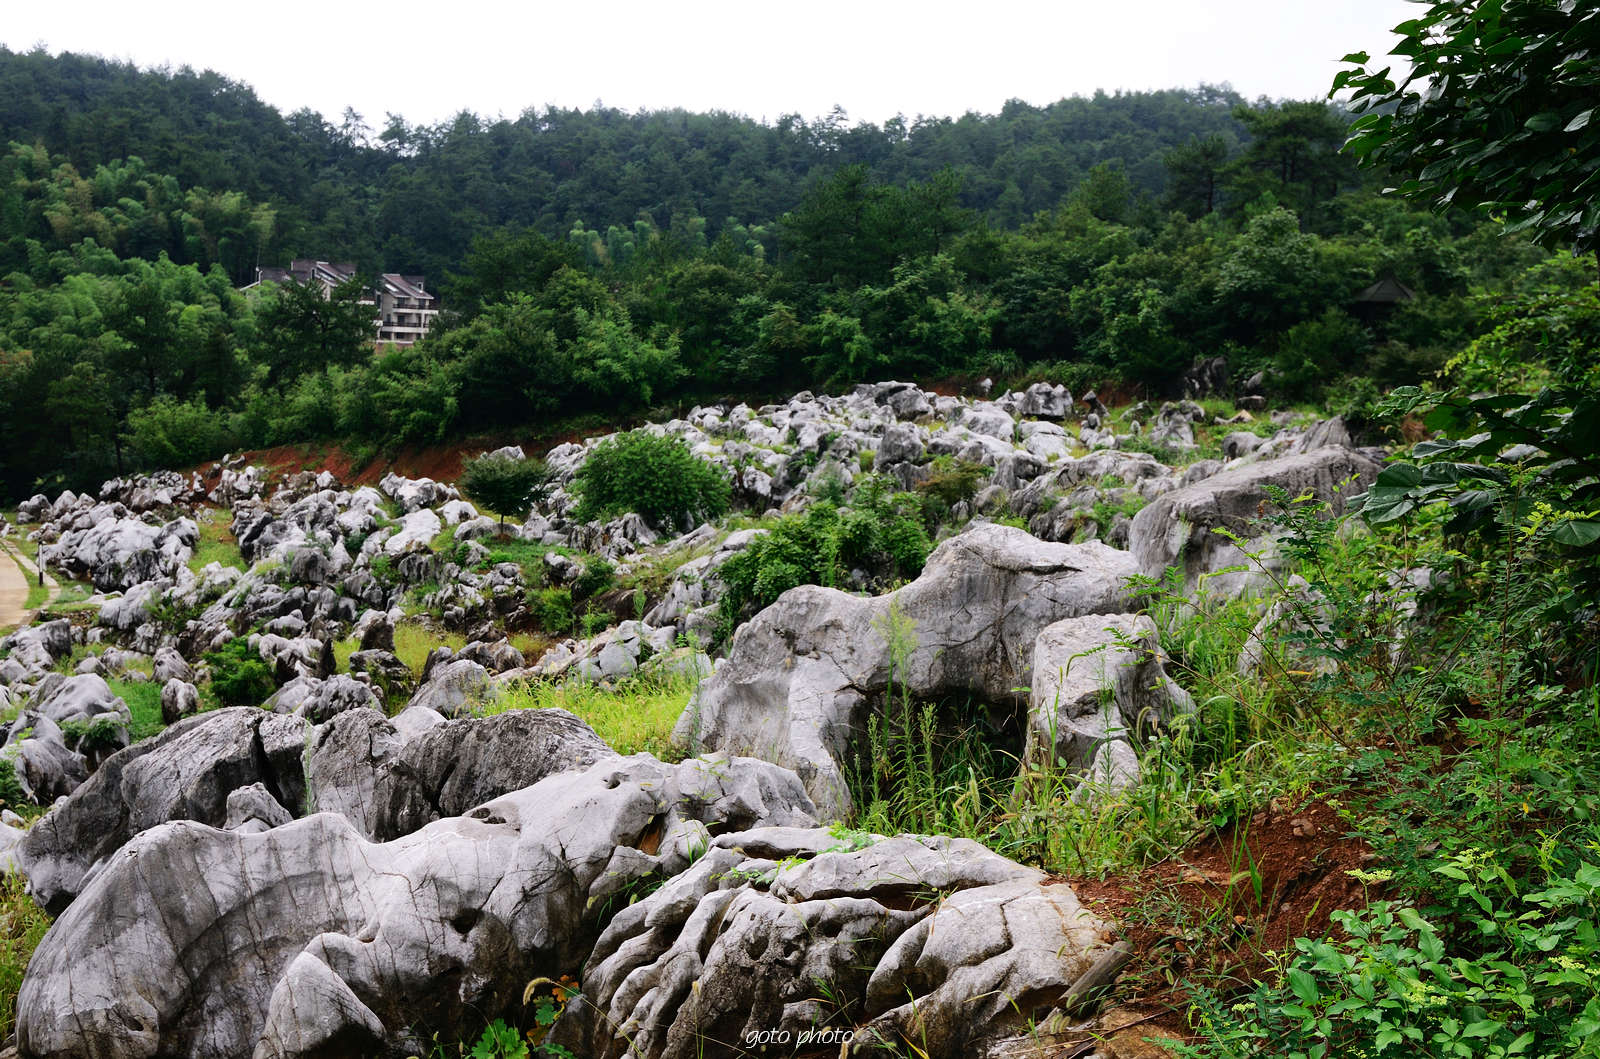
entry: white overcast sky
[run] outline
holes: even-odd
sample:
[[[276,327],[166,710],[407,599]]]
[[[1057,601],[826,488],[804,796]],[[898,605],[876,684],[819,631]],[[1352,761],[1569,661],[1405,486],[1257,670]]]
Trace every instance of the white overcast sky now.
[[[260,4],[75,0],[59,3],[3,0],[0,41],[17,52],[35,47],[98,54],[146,65],[207,67],[254,87],[260,98],[286,112],[309,106],[335,122],[348,104],[380,130],[389,111],[416,123],[433,123],[465,110],[514,118],[529,106],[590,107],[596,100],[626,109],[729,110],[769,121],[788,112],[814,118],[841,104],[854,121],[997,111],[1011,97],[1042,105],[1068,95],[1229,82],[1248,97],[1321,98],[1347,51],[1388,52],[1391,27],[1419,13],[1407,0],[1058,0],[1054,2],[905,0],[601,2],[344,2]]]

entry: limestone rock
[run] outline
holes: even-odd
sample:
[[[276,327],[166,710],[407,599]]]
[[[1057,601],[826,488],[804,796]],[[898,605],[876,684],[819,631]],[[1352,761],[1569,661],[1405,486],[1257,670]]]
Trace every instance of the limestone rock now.
[[[1059,762],[1088,771],[1086,793],[1121,788],[1138,780],[1137,760],[1129,743],[1138,735],[1153,730],[1177,713],[1192,710],[1191,697],[1167,676],[1159,653],[1155,626],[1149,617],[1123,614],[1068,618],[1044,628],[1035,641],[1028,729],[1024,761],[1048,766]]]
[[[452,720],[436,725],[399,748],[377,777],[372,814],[368,819],[369,832],[381,842],[409,834],[440,818],[457,816],[486,801],[533,784],[555,773],[583,769],[615,754],[588,725],[563,709],[512,710],[490,717]]]
[[[1292,498],[1308,494],[1329,503],[1332,514],[1342,513],[1347,498],[1364,490],[1375,478],[1379,467],[1370,457],[1342,447],[1330,445],[1307,452],[1235,466],[1191,485],[1165,493],[1135,514],[1130,533],[1130,549],[1142,573],[1160,577],[1169,566],[1181,565],[1187,586],[1194,587],[1201,577],[1235,565],[1251,566],[1243,550],[1217,530],[1225,530],[1247,541],[1260,537],[1265,529],[1260,523],[1269,485],[1284,489]],[[1261,578],[1248,572],[1207,579],[1208,586],[1217,591],[1239,592]]]
[[[1033,640],[1044,627],[1069,616],[1125,612],[1130,604],[1125,580],[1136,568],[1130,555],[1098,543],[1078,545],[1048,544],[1012,527],[984,523],[938,546],[919,579],[889,595],[868,599],[810,585],[788,591],[738,632],[727,661],[702,684],[675,728],[674,739],[686,746],[759,756],[797,770],[824,814],[843,817],[850,805],[842,764],[857,750],[874,702],[888,687],[892,654],[886,635],[898,626],[906,657],[896,666],[895,681],[919,697],[971,694],[992,703],[1016,703],[1016,689],[1030,684]]]
[[[183,718],[197,713],[199,709],[199,692],[195,685],[173,676],[163,684],[160,701],[163,724],[171,725]]]
[[[709,826],[727,824],[728,800],[706,799],[706,762],[669,766],[643,756],[602,761],[585,772],[560,774],[390,843],[370,843],[342,816],[324,812],[252,835],[179,820],[145,831],[114,858],[56,923],[33,957],[18,999],[17,1045],[29,1057],[156,1055],[179,1057],[296,1056],[400,1051],[415,1025],[458,1026],[520,1010],[524,985],[534,977],[578,970],[600,930],[600,909],[635,880],[682,871]],[[758,772],[805,801],[796,778],[759,761],[728,761],[720,765],[722,787],[745,787]]]

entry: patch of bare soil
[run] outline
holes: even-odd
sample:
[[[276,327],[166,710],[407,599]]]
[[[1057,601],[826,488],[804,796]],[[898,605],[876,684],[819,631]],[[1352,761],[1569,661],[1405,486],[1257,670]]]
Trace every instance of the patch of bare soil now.
[[[1149,1036],[1190,1037],[1184,982],[1200,982],[1221,993],[1244,989],[1274,973],[1271,953],[1284,953],[1296,937],[1326,936],[1334,910],[1363,908],[1371,897],[1349,871],[1365,867],[1371,857],[1366,843],[1347,837],[1337,809],[1323,801],[1294,808],[1278,804],[1142,872],[1100,880],[1068,879],[1086,906],[1116,922],[1136,954],[1116,989],[1118,1011],[1140,1023],[1118,1034],[1127,1046],[1113,1055],[1140,1055],[1133,1039]],[[1056,1059],[1073,1054],[1063,1046]]]

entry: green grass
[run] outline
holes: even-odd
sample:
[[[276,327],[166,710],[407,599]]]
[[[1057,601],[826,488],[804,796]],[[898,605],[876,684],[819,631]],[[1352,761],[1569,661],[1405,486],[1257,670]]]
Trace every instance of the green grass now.
[[[5,872],[0,878],[0,1040],[10,1037],[15,1023],[17,994],[31,956],[50,926],[50,918],[26,893],[26,881],[19,872]]]
[[[98,610],[98,606],[85,601],[96,592],[94,588],[89,582],[59,582],[60,590],[55,600],[48,608],[50,613],[54,615],[66,614],[84,610]]]
[[[395,628],[395,655],[415,673],[420,675],[428,654],[433,648],[442,645],[458,651],[465,645],[465,637],[458,633],[435,631],[415,622],[402,622]]]
[[[455,541],[456,525],[446,525],[430,542],[430,550],[437,554],[442,554],[453,548]]]
[[[122,698],[129,708],[133,720],[129,735],[134,743],[158,733],[165,727],[161,711],[161,687],[152,681],[138,682],[116,679],[106,681],[113,693]]]
[[[31,611],[41,608],[48,599],[50,590],[48,586],[39,584],[36,578],[29,578],[27,595],[24,604],[24,609]]]
[[[194,554],[188,564],[192,572],[199,573],[209,563],[214,562],[244,570],[248,567],[230,530],[232,513],[228,508],[206,509],[198,514],[199,541]]]
[[[647,752],[668,761],[680,760],[683,755],[671,745],[670,733],[698,683],[692,677],[639,678],[623,683],[611,692],[594,685],[575,681],[564,684],[525,682],[513,684],[482,709],[487,715],[513,709],[562,708],[586,721],[608,745],[622,754]]]

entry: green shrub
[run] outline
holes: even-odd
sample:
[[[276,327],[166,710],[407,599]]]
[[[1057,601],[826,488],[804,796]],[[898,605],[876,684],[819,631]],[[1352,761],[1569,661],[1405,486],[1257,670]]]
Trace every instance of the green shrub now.
[[[202,393],[183,403],[166,393],[158,396],[144,408],[130,412],[128,416],[129,433],[134,446],[146,464],[169,469],[183,468],[220,455],[232,445],[233,439],[227,428],[225,417],[209,409]]]
[[[14,754],[0,753],[0,807],[17,810],[29,803],[16,776]]]
[[[991,473],[987,467],[970,461],[952,461],[948,467],[941,467],[936,464],[932,475],[916,485],[916,491],[933,503],[932,513],[938,519],[946,516],[952,508],[961,503],[969,503],[977,493],[981,481]]]
[[[1593,969],[1599,947],[1594,923],[1600,908],[1600,868],[1587,862],[1545,878],[1542,888],[1519,896],[1493,853],[1472,850],[1437,869],[1471,902],[1463,940],[1452,940],[1447,924],[1431,921],[1414,908],[1380,901],[1358,911],[1335,911],[1331,916],[1347,936],[1338,940],[1297,938],[1279,983],[1260,983],[1244,1002],[1226,1005],[1205,988],[1193,989],[1204,1048],[1176,1047],[1183,1056],[1326,1055],[1385,1055],[1411,1057],[1594,1056],[1600,1027],[1600,977]]]
[[[239,638],[229,642],[217,650],[203,655],[211,670],[211,687],[220,702],[226,706],[260,706],[277,688],[268,667],[250,647],[246,638]]]
[[[603,592],[612,587],[615,582],[615,564],[603,557],[595,557],[586,562],[581,572],[571,586],[571,597],[578,600],[588,599]]]
[[[577,623],[571,590],[564,588],[546,588],[529,593],[529,606],[540,626],[550,633],[561,635],[571,632]]]
[[[786,590],[806,584],[837,586],[854,570],[866,572],[870,587],[884,587],[896,581],[913,578],[920,573],[933,546],[921,521],[920,501],[914,494],[889,494],[881,479],[869,477],[858,487],[851,507],[842,508],[821,500],[802,513],[783,517],[768,532],[723,564],[718,573],[728,587],[720,604],[725,635],[747,610],[767,606]]]
[[[580,501],[574,514],[581,522],[636,512],[657,529],[688,528],[696,522],[718,518],[730,507],[731,487],[716,468],[695,456],[681,439],[660,436],[638,429],[603,442],[591,452],[572,483]]]
[[[542,460],[522,459],[485,454],[465,463],[459,483],[462,492],[480,506],[499,515],[502,526],[508,513],[519,518],[525,516],[530,506],[540,499],[548,487],[550,472]]]

